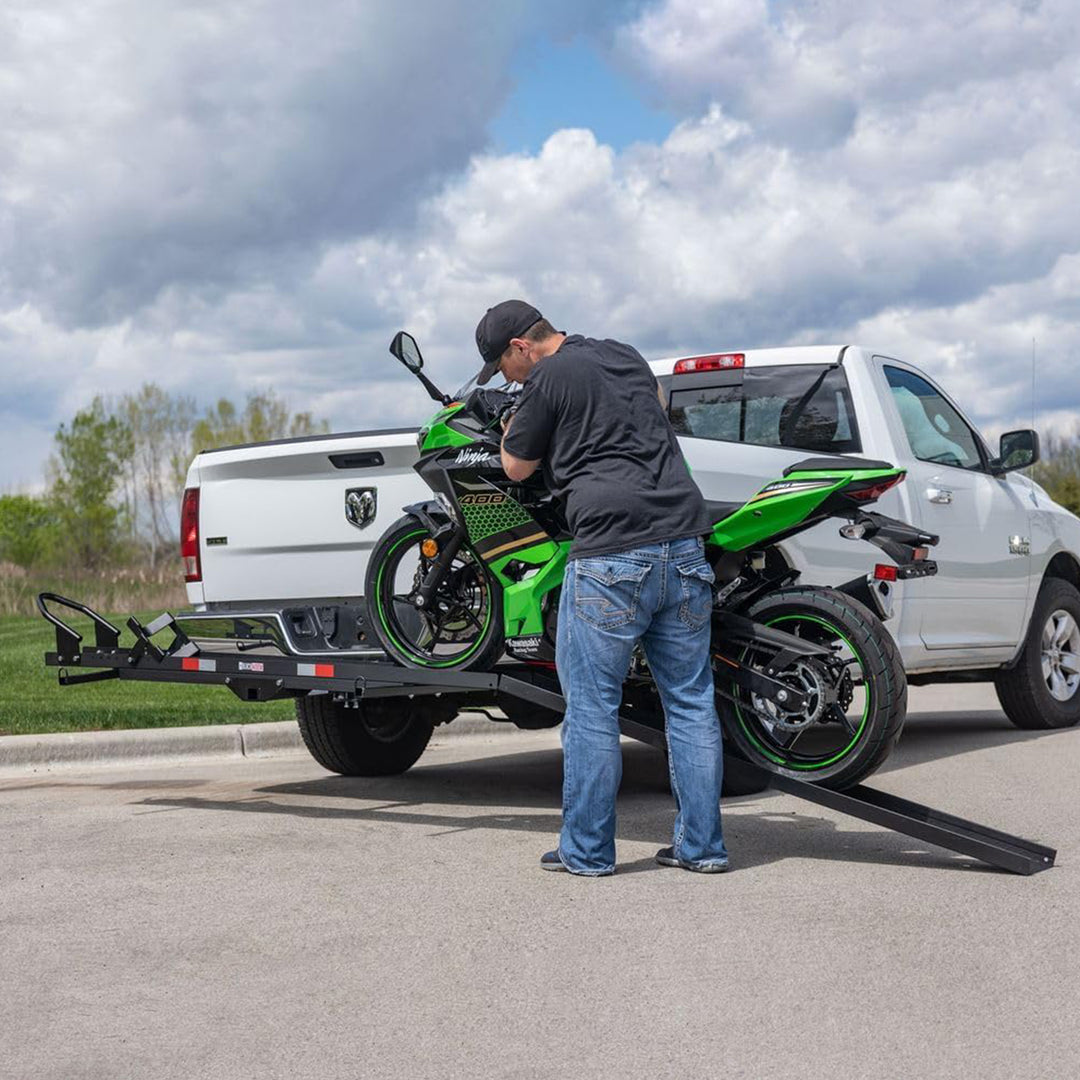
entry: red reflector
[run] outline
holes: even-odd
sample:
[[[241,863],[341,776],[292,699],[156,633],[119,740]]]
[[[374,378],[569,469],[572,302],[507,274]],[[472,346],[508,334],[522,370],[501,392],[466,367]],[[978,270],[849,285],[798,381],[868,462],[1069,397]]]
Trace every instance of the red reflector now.
[[[180,553],[187,582],[201,582],[201,568],[199,548],[199,488],[188,488],[184,492],[180,518]]]
[[[741,353],[717,354],[683,358],[676,362],[673,374],[694,373],[725,369],[744,368],[745,355]]]
[[[330,678],[334,676],[334,665],[330,664],[315,664],[315,676]]]
[[[927,559],[929,555],[929,549],[925,547],[917,547],[913,549],[913,561],[922,561]]]
[[[182,670],[189,671],[196,671],[200,670],[199,660],[196,658],[186,657],[188,658],[182,658]]]
[[[897,567],[892,565],[884,564],[876,564],[874,570],[874,579],[884,581],[897,581]]]

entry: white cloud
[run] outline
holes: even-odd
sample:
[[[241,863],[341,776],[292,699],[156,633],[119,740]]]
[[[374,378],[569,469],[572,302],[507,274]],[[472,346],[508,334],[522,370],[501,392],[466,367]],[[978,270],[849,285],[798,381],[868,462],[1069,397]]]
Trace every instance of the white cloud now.
[[[13,0],[0,10],[0,361],[4,407],[16,409],[39,447],[58,422],[98,393],[121,393],[148,379],[209,398],[272,385],[304,395],[307,366],[335,365],[347,342],[371,330],[373,304],[359,292],[351,253],[340,263],[342,247],[365,233],[408,226],[417,201],[486,144],[487,126],[513,85],[507,68],[515,49],[529,35],[554,26],[568,33],[599,25],[617,3],[594,4],[584,13],[570,0],[555,0],[541,8],[522,0],[479,6],[467,0],[341,0],[314,6],[275,0],[240,0],[224,5],[193,0],[62,0],[46,5]],[[20,480],[25,470],[9,458],[0,463],[0,484]]]
[[[899,354],[939,375],[969,413],[997,430],[1029,414],[1031,337],[1038,339],[1037,408],[1060,427],[1080,405],[1076,369],[1080,304],[1080,55],[1065,5],[1002,2],[885,4],[670,0],[648,6],[617,37],[613,52],[686,118],[661,145],[638,143],[618,153],[583,130],[558,130],[536,154],[485,154],[481,129],[509,76],[464,2],[433,29],[367,4],[357,30],[304,50],[312,31],[285,18],[294,47],[272,56],[259,43],[231,70],[220,58],[257,13],[255,6],[193,9],[201,21],[174,52],[162,38],[135,74],[92,88],[118,57],[91,49],[74,83],[91,102],[86,138],[58,139],[80,115],[78,88],[22,127],[26,140],[0,135],[1,172],[0,238],[29,237],[27,255],[0,278],[9,311],[0,318],[0,360],[8,390],[43,430],[102,390],[125,390],[147,378],[209,398],[272,386],[343,429],[411,423],[431,410],[423,391],[385,352],[392,331],[404,325],[418,333],[436,383],[452,390],[477,368],[472,329],[489,304],[515,294],[533,300],[561,327],[629,340],[650,355],[705,348],[855,339]],[[160,106],[139,106],[132,86],[177,102],[168,134],[151,131]],[[493,33],[500,46],[533,23],[511,4]],[[85,179],[63,199],[60,179],[86,162]],[[414,73],[403,104],[391,100],[401,71]],[[345,178],[356,177],[360,196],[333,197]],[[46,59],[33,78],[48,83],[60,62]],[[57,28],[37,29],[35,56]],[[423,199],[405,181],[423,175]],[[378,107],[356,109],[369,93]]]
[[[414,199],[437,176],[463,165],[485,141],[487,124],[510,88],[507,61],[522,37],[548,21],[581,24],[567,0],[536,10],[524,0],[508,0],[480,8],[466,0],[346,0],[301,6],[281,0],[235,0],[229,4],[157,0],[67,0],[43,6],[30,0],[11,0],[0,15],[0,87],[5,105],[0,126],[0,240],[5,252],[0,299],[38,304],[65,326],[107,323],[131,314],[171,285],[209,294],[261,279],[288,282],[304,276],[323,244],[407,219]]]
[[[945,5],[936,0],[867,0],[854,6],[847,0],[666,0],[650,5],[619,33],[619,50],[625,62],[642,74],[665,101],[691,110],[718,101],[730,115],[751,121],[763,136],[795,146],[819,148],[845,141],[857,116],[922,113],[924,103],[969,86],[991,95],[1008,84],[1020,89],[1026,77],[1052,71],[1062,63],[1075,66],[1078,27],[1070,4],[1029,0],[955,0]],[[1032,114],[1054,106],[1054,100],[1019,98]]]
[[[663,146],[616,155],[582,130],[553,135],[539,155],[476,159],[465,177],[427,204],[414,245],[398,239],[366,242],[361,267],[386,314],[430,313],[415,325],[463,343],[487,304],[507,294],[531,297],[557,322],[588,333],[622,336],[653,352],[864,337],[871,344],[913,346],[910,360],[947,373],[955,386],[973,391],[966,404],[980,418],[993,417],[1011,399],[1017,342],[1035,336],[1056,346],[1040,374],[1047,396],[1080,404],[1080,389],[1073,386],[1071,328],[1077,302],[1075,251],[1080,251],[1080,224],[1071,208],[1077,159],[1073,150],[1034,148],[1027,158],[974,163],[932,185],[897,185],[884,201],[877,187],[838,181],[821,160],[755,141],[714,107],[700,120],[680,125]],[[1049,156],[1067,167],[1044,171],[1037,166]]]

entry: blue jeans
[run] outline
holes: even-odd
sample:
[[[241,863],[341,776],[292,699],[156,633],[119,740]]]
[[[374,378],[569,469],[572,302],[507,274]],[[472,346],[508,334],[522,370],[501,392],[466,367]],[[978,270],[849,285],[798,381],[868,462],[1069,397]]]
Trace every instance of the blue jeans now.
[[[563,820],[558,853],[569,871],[587,876],[612,873],[615,862],[616,794],[621,780],[622,766],[618,712],[635,642],[640,639],[663,704],[672,788],[676,805],[673,846],[676,857],[698,864],[725,863],[728,857],[723,841],[719,806],[722,778],[722,745],[710,664],[710,619],[713,575],[698,537],[653,544],[614,554],[574,559],[567,564],[558,617],[556,664],[567,707],[561,733],[564,756]]]

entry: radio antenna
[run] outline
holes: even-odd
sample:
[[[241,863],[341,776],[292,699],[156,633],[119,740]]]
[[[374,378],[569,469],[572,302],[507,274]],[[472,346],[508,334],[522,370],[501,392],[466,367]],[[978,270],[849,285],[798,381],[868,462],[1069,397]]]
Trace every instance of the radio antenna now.
[[[1032,339],[1031,364],[1031,428],[1035,429],[1036,410],[1035,403],[1035,360],[1036,340],[1033,335]]]

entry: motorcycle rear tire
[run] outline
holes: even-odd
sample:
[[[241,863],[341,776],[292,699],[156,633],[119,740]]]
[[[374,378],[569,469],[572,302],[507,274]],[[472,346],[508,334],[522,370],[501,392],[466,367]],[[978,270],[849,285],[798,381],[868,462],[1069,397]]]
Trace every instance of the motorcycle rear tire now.
[[[752,605],[747,614],[758,623],[779,623],[778,629],[785,629],[784,622],[800,616],[812,623],[823,623],[845,638],[859,658],[868,690],[868,699],[860,731],[848,750],[831,763],[813,767],[788,764],[774,748],[767,749],[752,736],[752,728],[741,720],[738,707],[729,699],[718,694],[717,703],[728,751],[780,774],[838,790],[854,786],[870,776],[885,761],[900,736],[906,714],[907,682],[900,656],[890,633],[870,610],[847,594],[829,588],[795,587],[771,593]],[[717,686],[732,694],[735,687],[717,672]]]

